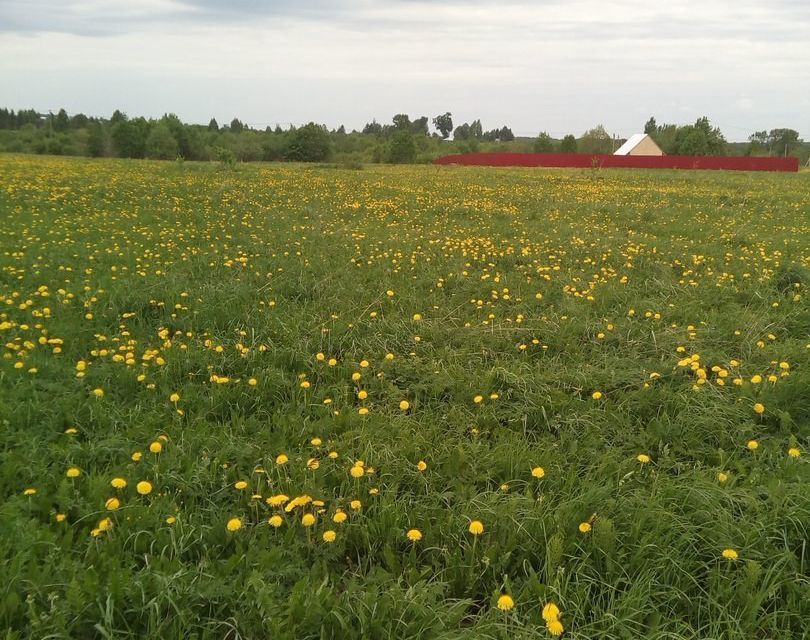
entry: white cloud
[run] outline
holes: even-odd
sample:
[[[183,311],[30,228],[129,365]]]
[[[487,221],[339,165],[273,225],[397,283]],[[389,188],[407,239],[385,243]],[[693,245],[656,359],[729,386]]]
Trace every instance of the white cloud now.
[[[241,118],[256,123],[319,121],[358,128],[373,117],[387,121],[394,112],[431,115],[450,109],[458,122],[480,117],[486,128],[508,124],[519,134],[534,135],[542,128],[555,134],[580,133],[600,121],[617,134],[632,134],[652,113],[660,121],[688,121],[706,113],[732,139],[744,138],[752,130],[780,126],[805,127],[810,64],[806,55],[810,10],[803,2],[690,0],[665,6],[640,0],[549,2],[350,2],[277,3],[151,0],[138,2],[25,3],[27,22],[21,18],[23,3],[0,1],[0,22],[8,26],[1,32],[0,103],[15,107],[50,108],[63,105],[70,111],[107,114],[116,108],[150,116],[172,111],[189,120]],[[31,11],[31,4],[42,4],[45,12]]]

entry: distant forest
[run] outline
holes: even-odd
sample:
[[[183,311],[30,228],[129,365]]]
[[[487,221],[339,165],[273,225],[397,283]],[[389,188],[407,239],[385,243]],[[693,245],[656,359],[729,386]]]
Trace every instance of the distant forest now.
[[[406,114],[396,114],[389,125],[371,121],[359,131],[348,131],[342,126],[336,129],[313,123],[301,126],[253,128],[236,118],[221,126],[214,118],[206,125],[184,123],[176,115],[168,114],[158,119],[132,118],[117,109],[109,118],[89,117],[81,113],[70,115],[63,109],[45,114],[32,110],[16,110],[0,108],[0,151],[73,156],[203,160],[215,160],[224,162],[273,161],[362,163],[427,163],[442,155],[483,151],[590,153],[612,153],[625,140],[610,135],[601,124],[576,137],[572,133],[558,140],[543,131],[533,138],[515,136],[507,125],[485,131],[480,120],[454,125],[451,112],[440,114],[430,119],[425,115],[413,120]],[[689,125],[658,124],[654,118],[648,119],[644,129],[668,155],[717,155],[798,156],[803,164],[808,162],[810,143],[805,143],[794,129],[784,128],[753,132],[747,143],[728,143],[719,129],[704,117]]]

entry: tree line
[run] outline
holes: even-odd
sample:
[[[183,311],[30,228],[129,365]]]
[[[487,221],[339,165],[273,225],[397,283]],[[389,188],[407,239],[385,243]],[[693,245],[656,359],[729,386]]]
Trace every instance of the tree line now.
[[[118,109],[108,118],[89,117],[83,114],[69,115],[64,108],[55,113],[41,114],[31,109],[17,111],[1,108],[0,113],[0,150],[46,154],[100,157],[241,161],[284,161],[325,162],[335,158],[357,162],[402,163],[427,162],[443,153],[478,150],[477,141],[496,143],[514,141],[515,136],[507,125],[484,132],[480,120],[454,127],[451,113],[440,114],[431,120],[426,115],[413,119],[402,113],[394,115],[390,124],[368,123],[359,131],[347,132],[344,126],[332,130],[312,122],[302,126],[253,128],[236,117],[221,126],[214,117],[205,125],[183,123],[175,114],[166,114],[160,118],[130,117]],[[445,146],[449,136],[455,129],[456,137]]]
[[[518,138],[507,125],[485,130],[480,119],[455,125],[451,112],[413,118],[404,113],[395,114],[389,123],[368,122],[360,131],[347,131],[343,125],[334,130],[312,122],[302,126],[255,128],[237,118],[221,125],[213,118],[205,125],[183,123],[174,113],[155,119],[129,116],[118,109],[108,118],[90,117],[80,113],[69,115],[64,108],[55,113],[42,114],[33,109],[15,110],[0,108],[0,151],[103,157],[237,161],[295,161],[306,162],[407,163],[428,162],[441,155],[482,151],[586,153],[612,153],[625,140],[612,135],[600,124],[577,137],[570,133],[557,140],[545,131],[534,138]],[[704,116],[691,125],[658,124],[652,116],[643,128],[668,155],[799,155],[805,162],[810,150],[793,129],[774,129],[752,133],[748,144],[727,143],[721,131]]]

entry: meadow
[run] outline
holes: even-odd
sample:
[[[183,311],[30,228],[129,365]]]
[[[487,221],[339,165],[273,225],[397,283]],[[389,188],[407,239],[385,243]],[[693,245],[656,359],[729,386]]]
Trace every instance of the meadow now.
[[[810,366],[810,174],[375,166],[356,171],[332,166],[257,165],[74,159],[0,155],[0,567],[0,624],[4,638],[336,638],[483,638],[731,639],[810,638]]]

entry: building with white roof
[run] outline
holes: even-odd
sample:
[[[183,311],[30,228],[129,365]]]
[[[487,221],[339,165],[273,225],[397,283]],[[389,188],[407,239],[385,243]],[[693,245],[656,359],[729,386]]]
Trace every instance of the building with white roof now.
[[[648,156],[663,156],[664,154],[660,148],[648,134],[641,133],[632,135],[621,147],[615,151],[613,155]]]

